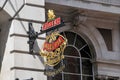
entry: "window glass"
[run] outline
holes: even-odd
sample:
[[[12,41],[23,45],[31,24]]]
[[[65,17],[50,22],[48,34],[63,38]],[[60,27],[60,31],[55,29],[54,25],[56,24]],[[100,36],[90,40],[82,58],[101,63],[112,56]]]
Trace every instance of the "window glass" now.
[[[64,72],[77,73],[81,74],[80,73],[80,59],[79,58],[75,58],[65,57],[64,63],[66,64],[65,67]]]
[[[79,49],[83,47],[86,43],[85,42],[81,37],[77,35],[76,42],[75,41],[75,46]]]
[[[93,77],[89,76],[83,76],[82,79],[85,80],[93,80]]]
[[[81,76],[79,75],[75,75],[65,74],[64,76],[64,80],[81,80]]]
[[[92,58],[90,52],[90,50],[88,46],[85,47],[81,50],[80,51],[81,57],[88,58]]]
[[[65,32],[65,35],[68,40],[68,44],[74,45],[72,44],[74,44],[75,34],[71,32]]]
[[[92,75],[92,64],[89,59],[82,59],[82,74]]]
[[[79,56],[79,52],[73,47],[71,46],[67,46],[64,52],[64,55],[75,56]]]

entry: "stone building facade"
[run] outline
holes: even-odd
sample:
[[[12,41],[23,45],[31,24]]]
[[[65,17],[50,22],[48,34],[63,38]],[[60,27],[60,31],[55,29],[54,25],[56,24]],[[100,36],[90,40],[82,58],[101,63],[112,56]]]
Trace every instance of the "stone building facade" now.
[[[18,78],[20,80],[32,79],[35,80],[87,80],[120,80],[120,42],[119,44],[120,38],[120,2],[119,0],[45,0],[1,0],[0,3],[0,80],[14,80]],[[35,53],[31,54],[29,54],[28,36],[27,31],[28,33],[28,23],[31,22],[33,23],[33,26],[36,32],[40,32],[41,27],[43,23],[47,20],[47,10],[52,8],[55,12],[56,16],[59,16],[64,20],[65,26],[58,29],[61,34],[65,36],[68,40],[68,43],[67,47],[65,51],[66,69],[58,75],[52,77],[48,77],[44,75],[44,71],[45,67],[41,59],[41,56],[38,54],[41,48],[46,36],[46,34],[39,35],[39,36],[35,42],[34,47],[34,49]]]

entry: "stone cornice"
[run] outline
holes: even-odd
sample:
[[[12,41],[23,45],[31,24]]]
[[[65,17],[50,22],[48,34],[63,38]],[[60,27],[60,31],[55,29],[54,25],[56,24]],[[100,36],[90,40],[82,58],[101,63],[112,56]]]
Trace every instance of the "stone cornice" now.
[[[105,64],[116,65],[120,66],[120,61],[107,60],[96,60],[98,61],[93,61],[93,63],[99,63],[97,64],[101,63],[99,64]]]

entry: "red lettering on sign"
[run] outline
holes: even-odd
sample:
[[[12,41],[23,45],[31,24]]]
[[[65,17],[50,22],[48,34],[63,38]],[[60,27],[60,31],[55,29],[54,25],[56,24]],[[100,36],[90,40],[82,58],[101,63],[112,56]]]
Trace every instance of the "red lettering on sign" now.
[[[60,36],[59,36],[57,40],[51,43],[46,42],[45,41],[43,50],[50,51],[52,51],[58,48],[65,40]]]
[[[56,18],[55,20],[48,22],[44,23],[42,27],[42,31],[43,31],[56,26],[61,24],[61,18],[59,17],[60,18]]]

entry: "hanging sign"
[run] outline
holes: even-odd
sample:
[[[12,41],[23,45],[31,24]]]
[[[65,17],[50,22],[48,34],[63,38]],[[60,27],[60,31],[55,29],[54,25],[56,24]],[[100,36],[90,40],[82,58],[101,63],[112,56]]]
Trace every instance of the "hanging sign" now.
[[[44,44],[44,49],[42,50],[53,51],[63,44],[65,41],[66,40],[62,37],[64,36],[62,36],[59,34],[58,34],[55,36],[59,35],[58,38],[53,42],[51,44],[49,39],[51,39],[49,38],[55,35],[55,34],[54,32],[52,36],[49,36],[49,37]]]
[[[59,25],[61,24],[61,18],[59,17],[54,20],[47,22],[44,24],[43,23],[42,30],[42,31],[49,30],[47,29],[55,28]]]
[[[63,53],[65,49],[67,44],[67,40],[64,36],[60,35],[58,31],[57,32],[53,32],[49,35],[47,36],[42,48],[40,52],[40,54],[43,58],[44,60],[44,64],[51,67],[51,66],[53,67],[59,64],[61,61],[62,59],[63,61],[64,57]],[[59,17],[55,19],[56,16],[55,15],[53,11],[54,10],[48,10],[48,20],[44,25],[43,23],[42,30],[43,31],[47,31],[52,29],[53,30],[57,28],[63,26],[60,24],[63,24],[61,18]],[[45,70],[45,74],[48,76],[52,76],[61,72],[65,67],[66,66],[62,64],[62,66],[61,66],[57,69],[47,69]]]
[[[64,60],[64,56],[63,53],[67,43],[67,39],[65,38],[57,32],[55,32],[51,33],[48,37],[47,35],[46,40],[43,46],[43,48],[40,53],[41,56],[44,57],[45,64],[49,65],[50,66],[56,66],[63,58]]]
[[[47,32],[51,30],[53,30],[57,28],[62,27],[64,24],[61,18],[59,17],[56,18],[56,17],[53,10],[48,10],[48,18],[47,22],[46,22],[42,25],[41,32]]]
[[[55,32],[51,33],[51,34],[47,36],[42,49],[41,48],[40,54],[43,58],[44,60],[44,64],[50,66],[54,67],[54,66],[58,65],[61,61],[62,60],[64,59],[64,54],[63,53],[66,47],[67,43],[67,39],[65,38],[57,32]],[[56,75],[57,74],[61,72],[62,72],[65,67],[65,66],[63,63],[62,66],[61,66],[57,69],[46,69],[45,71],[45,75],[50,76]]]

